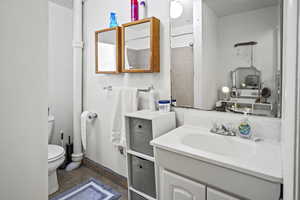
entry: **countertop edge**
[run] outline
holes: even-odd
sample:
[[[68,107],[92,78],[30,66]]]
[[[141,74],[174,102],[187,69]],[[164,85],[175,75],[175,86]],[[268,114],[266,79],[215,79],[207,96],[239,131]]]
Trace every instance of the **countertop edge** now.
[[[152,141],[150,143],[153,147],[158,148],[183,155],[193,159],[199,160],[205,162],[225,168],[236,171],[240,173],[241,173],[252,176],[268,181],[275,183],[283,183],[283,177],[277,177],[272,175],[259,172],[243,168],[236,166],[220,161],[218,161],[214,159],[208,158],[193,154],[183,151],[181,151],[178,149],[171,148],[167,146],[162,145]]]

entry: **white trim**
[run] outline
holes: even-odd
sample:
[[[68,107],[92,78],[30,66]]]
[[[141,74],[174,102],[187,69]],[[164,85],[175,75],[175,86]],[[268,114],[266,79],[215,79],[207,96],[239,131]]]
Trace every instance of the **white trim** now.
[[[296,68],[297,74],[296,80],[297,84],[296,97],[297,97],[296,104],[296,123],[295,127],[296,131],[296,140],[295,149],[296,147],[295,154],[295,172],[294,170],[295,176],[295,199],[300,199],[300,153],[300,134],[299,136],[300,130],[300,84],[300,53],[299,49],[300,45],[300,12],[299,14],[300,8],[300,4],[298,4],[298,35],[297,44],[298,42],[297,51],[298,55],[297,62],[297,70]]]
[[[193,54],[194,72],[194,106],[192,107],[199,108],[203,108],[202,104],[200,97],[202,93],[202,88],[201,86],[202,84],[200,75],[203,74],[202,69],[202,49],[203,43],[202,45],[202,0],[193,0],[193,28],[194,32],[193,36],[194,42]],[[201,36],[201,37],[195,37],[196,35]]]
[[[282,134],[283,138],[282,145],[283,168],[284,182],[284,200],[295,200],[295,167],[296,133],[296,93],[297,66],[297,40],[298,4],[298,0],[284,0],[283,21],[283,93],[282,100],[283,104],[282,111]]]

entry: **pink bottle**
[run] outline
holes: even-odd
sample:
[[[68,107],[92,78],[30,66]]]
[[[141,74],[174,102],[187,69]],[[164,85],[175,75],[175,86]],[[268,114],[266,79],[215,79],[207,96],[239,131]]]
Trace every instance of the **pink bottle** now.
[[[138,0],[131,0],[131,21],[137,21],[139,18],[138,13],[139,13],[138,9],[139,5],[138,4]]]

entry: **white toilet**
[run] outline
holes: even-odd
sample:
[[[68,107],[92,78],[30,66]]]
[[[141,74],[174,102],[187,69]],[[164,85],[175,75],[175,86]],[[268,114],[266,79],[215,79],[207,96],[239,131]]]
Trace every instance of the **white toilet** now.
[[[51,116],[48,117],[48,195],[49,195],[57,191],[59,187],[57,179],[57,175],[56,171],[59,166],[64,162],[65,158],[65,151],[62,147],[57,145],[53,145],[49,144],[50,143],[50,139],[53,131],[54,123],[54,116],[49,115]]]

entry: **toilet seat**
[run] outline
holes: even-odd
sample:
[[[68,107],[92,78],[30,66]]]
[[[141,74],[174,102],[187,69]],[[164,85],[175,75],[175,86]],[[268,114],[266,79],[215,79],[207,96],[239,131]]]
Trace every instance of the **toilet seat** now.
[[[59,159],[64,156],[65,152],[65,151],[61,146],[55,145],[50,145],[49,143],[48,148],[48,163],[51,162],[55,161]]]

